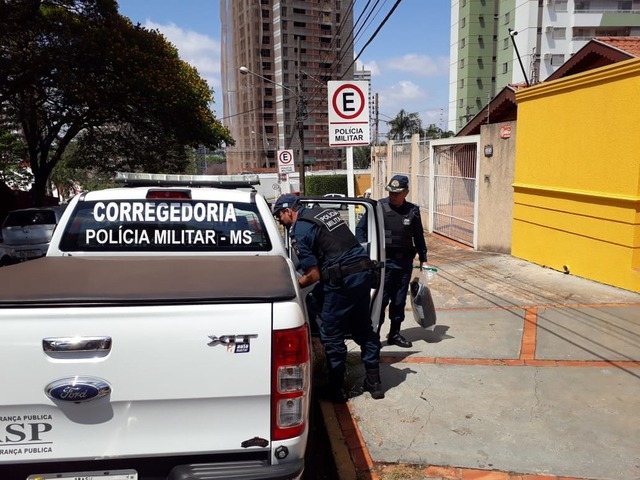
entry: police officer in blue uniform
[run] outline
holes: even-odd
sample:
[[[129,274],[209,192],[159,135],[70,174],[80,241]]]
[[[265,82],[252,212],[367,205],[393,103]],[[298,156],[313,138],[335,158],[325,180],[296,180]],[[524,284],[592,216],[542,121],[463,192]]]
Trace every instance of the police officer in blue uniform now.
[[[307,287],[319,281],[322,285],[324,297],[320,314],[320,337],[324,346],[329,372],[329,387],[326,397],[335,402],[343,402],[349,399],[344,389],[347,351],[345,340],[347,333],[351,333],[352,337],[361,348],[361,358],[366,370],[364,388],[375,399],[384,398],[379,372],[380,342],[378,333],[372,327],[370,316],[370,291],[373,279],[372,262],[336,209],[302,208],[298,197],[293,194],[285,194],[277,199],[273,209],[274,216],[288,231],[292,246],[300,262],[299,269],[304,273],[298,280],[300,287]]]
[[[405,317],[404,313],[409,285],[411,279],[414,259],[417,252],[421,269],[427,261],[427,248],[420,213],[418,206],[405,200],[409,190],[409,182],[407,177],[403,175],[394,175],[385,188],[389,193],[388,197],[380,200],[384,213],[386,261],[385,266],[385,280],[382,304],[382,309],[378,332],[385,319],[384,309],[389,305],[390,330],[387,339],[387,344],[407,348],[412,347],[412,343],[404,338],[400,332],[401,325]]]

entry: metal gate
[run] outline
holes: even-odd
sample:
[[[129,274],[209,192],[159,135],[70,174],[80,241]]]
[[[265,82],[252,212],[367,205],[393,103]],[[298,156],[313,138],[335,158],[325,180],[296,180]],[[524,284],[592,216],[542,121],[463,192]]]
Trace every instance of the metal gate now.
[[[432,176],[433,183],[430,210],[432,231],[470,246],[476,247],[477,190],[478,154],[478,143],[466,139],[458,144],[455,139],[449,138],[431,142]]]

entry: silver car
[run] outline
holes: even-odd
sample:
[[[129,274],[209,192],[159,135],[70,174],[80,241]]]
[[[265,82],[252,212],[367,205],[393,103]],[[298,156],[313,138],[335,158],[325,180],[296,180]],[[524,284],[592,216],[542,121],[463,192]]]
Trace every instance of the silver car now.
[[[63,213],[65,207],[53,206],[47,207],[20,209],[9,212],[2,226],[2,235],[4,242],[4,246],[11,249],[14,261],[18,262],[41,257],[46,255],[53,232]]]

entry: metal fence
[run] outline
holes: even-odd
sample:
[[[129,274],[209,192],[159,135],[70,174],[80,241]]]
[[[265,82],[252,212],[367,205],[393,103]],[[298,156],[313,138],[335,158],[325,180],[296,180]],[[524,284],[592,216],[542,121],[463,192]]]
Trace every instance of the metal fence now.
[[[411,179],[409,200],[421,207],[424,228],[474,247],[476,242],[478,149],[479,136],[474,136],[433,140],[419,140],[416,135],[412,142],[391,142],[385,153],[380,147],[376,152],[372,166],[372,197],[378,199],[385,197],[384,187],[391,177],[398,174],[406,175]]]

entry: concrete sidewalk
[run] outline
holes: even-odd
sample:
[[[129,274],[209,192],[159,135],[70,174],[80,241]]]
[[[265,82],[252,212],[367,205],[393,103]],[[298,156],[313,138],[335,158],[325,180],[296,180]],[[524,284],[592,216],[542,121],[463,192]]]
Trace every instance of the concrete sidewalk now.
[[[375,402],[366,392],[351,399],[347,405],[322,405],[342,479],[551,479],[640,480],[640,295],[548,269],[505,255],[476,252],[436,236],[428,236],[429,264],[440,269],[431,286],[438,315],[436,330],[428,333],[416,324],[408,308],[402,334],[414,344],[409,350],[385,344],[387,321],[381,333],[383,344],[381,373],[386,397]],[[350,343],[349,382],[356,394],[364,376],[357,345]]]

